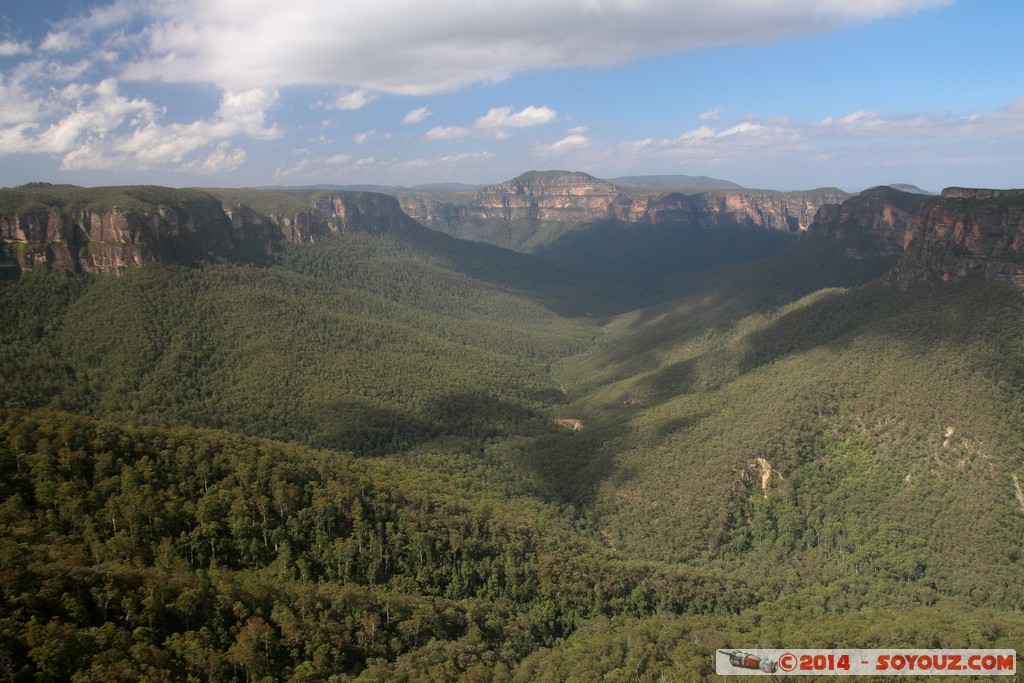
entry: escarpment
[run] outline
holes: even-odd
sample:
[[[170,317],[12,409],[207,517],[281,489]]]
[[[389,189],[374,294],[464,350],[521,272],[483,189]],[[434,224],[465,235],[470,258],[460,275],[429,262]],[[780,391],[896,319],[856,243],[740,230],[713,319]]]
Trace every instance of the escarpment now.
[[[233,191],[213,192],[146,187],[89,188],[37,184],[0,191],[0,264],[25,270],[41,267],[72,272],[115,273],[157,260],[190,260],[215,253],[228,254],[239,248],[264,247],[280,241],[311,242],[324,235],[339,232],[381,232],[405,229],[414,224],[391,196],[365,192],[287,192]]]
[[[622,187],[582,172],[532,171],[505,182],[481,188],[459,203],[446,202],[416,193],[405,193],[400,196],[402,207],[410,216],[428,226],[462,237],[494,242],[495,222],[512,224],[555,222],[579,224],[611,220],[648,225],[717,226],[725,225],[797,233],[807,228],[821,205],[841,202],[850,195],[835,188],[789,193],[749,190],[721,190],[693,193],[657,191]],[[513,239],[503,241],[506,246],[525,248],[539,246],[528,241],[522,244]]]
[[[821,207],[808,231],[810,238],[850,238],[866,241],[875,252],[898,258],[898,262],[886,279],[904,289],[915,281],[937,280],[948,281],[975,275],[994,280],[1008,280],[1024,288],[1024,190],[1008,190],[947,188],[937,197],[922,197],[886,187],[878,187],[864,192],[840,204]]]

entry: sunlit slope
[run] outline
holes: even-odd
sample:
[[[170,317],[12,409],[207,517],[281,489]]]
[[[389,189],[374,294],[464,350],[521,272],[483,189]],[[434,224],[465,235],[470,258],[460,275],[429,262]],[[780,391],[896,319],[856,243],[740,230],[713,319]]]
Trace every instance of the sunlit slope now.
[[[752,307],[713,289],[611,321],[597,350],[564,364],[559,374],[576,398],[566,409],[599,432],[614,423],[615,433],[590,443],[589,458],[606,463],[589,499],[592,520],[608,544],[625,553],[672,562],[722,562],[774,593],[808,592],[850,606],[890,603],[927,604],[952,595],[973,604],[1020,605],[1024,589],[1024,510],[1018,488],[1024,474],[1024,298],[1011,285],[969,280],[900,290],[875,281],[858,287],[821,289],[791,301]]]

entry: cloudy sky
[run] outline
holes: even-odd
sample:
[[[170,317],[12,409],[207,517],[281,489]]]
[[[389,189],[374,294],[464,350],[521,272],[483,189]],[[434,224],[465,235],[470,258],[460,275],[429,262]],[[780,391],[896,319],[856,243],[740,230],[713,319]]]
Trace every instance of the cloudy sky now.
[[[89,185],[155,183],[176,186],[467,183],[496,183],[532,169],[583,170],[602,177],[638,174],[710,175],[753,187],[783,190],[836,186],[849,190],[902,181],[934,191],[950,185],[1024,188],[1024,2],[1017,0],[345,0],[330,3],[317,0],[18,0],[0,7],[0,187],[38,180]]]

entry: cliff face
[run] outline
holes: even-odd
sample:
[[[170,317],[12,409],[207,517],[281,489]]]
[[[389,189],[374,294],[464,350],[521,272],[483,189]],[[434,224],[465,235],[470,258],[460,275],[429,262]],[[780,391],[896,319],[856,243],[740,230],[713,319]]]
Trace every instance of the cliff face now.
[[[919,213],[919,219],[910,222],[904,237],[905,249],[901,262],[891,277],[901,288],[916,280],[938,278],[945,280],[958,279],[979,271],[987,279],[1010,280],[1024,290],[1024,190],[977,190],[961,188],[948,188],[936,200],[927,203]]]
[[[960,279],[976,272],[989,279],[1009,280],[1024,288],[1024,190],[991,190],[948,188],[938,197],[923,197],[888,188],[874,188],[846,201],[841,205],[822,206],[807,233],[810,238],[854,237],[869,240],[872,249],[899,258],[899,263],[888,276],[888,280],[903,288],[916,281]]]
[[[81,188],[43,186],[0,191],[0,264],[15,264],[22,270],[43,267],[74,272],[115,273],[165,257],[190,257],[250,245],[263,245],[277,241],[311,242],[324,235],[337,232],[380,232],[410,228],[411,223],[394,198],[374,193],[324,193],[296,192],[289,196],[291,203],[306,202],[309,208],[283,211],[260,211],[237,199],[223,199],[198,191],[178,191],[165,188]],[[250,195],[258,199],[258,190]]]
[[[341,193],[319,193],[309,196],[309,207],[291,211],[271,210],[261,213],[239,200],[224,203],[224,210],[232,224],[233,237],[237,240],[252,239],[256,240],[281,239],[290,242],[314,242],[323,235],[340,232],[362,232],[379,233],[407,228],[412,222],[394,198],[381,194],[365,192],[345,192]]]
[[[41,267],[77,272],[116,272],[151,261],[170,244],[184,237],[203,231],[211,241],[221,241],[227,236],[223,217],[212,200],[207,211],[183,212],[159,204],[147,212],[114,208],[107,210],[84,209],[70,210],[57,206],[43,207],[0,215],[0,236],[4,254],[22,269]]]
[[[655,224],[675,224],[697,226],[736,225],[757,229],[796,232],[805,230],[810,224],[819,207],[826,203],[841,201],[849,195],[838,190],[825,190],[814,192],[785,194],[743,190],[712,193],[687,194],[675,193],[641,196],[624,196],[616,203],[612,217],[631,222]]]
[[[506,182],[481,189],[466,203],[456,205],[413,194],[401,196],[402,206],[406,213],[427,225],[466,237],[475,237],[472,233],[452,229],[460,224],[484,221],[563,221],[584,223],[611,219],[644,224],[674,224],[694,226],[738,225],[757,229],[796,232],[807,229],[820,205],[839,202],[850,195],[838,190],[824,190],[802,193],[779,193],[737,190],[690,194],[674,192],[650,192],[623,188],[584,173],[550,171],[528,173]]]
[[[836,238],[860,238],[869,240],[871,250],[886,256],[900,256],[904,252],[907,229],[916,218],[916,213],[927,200],[926,196],[903,192],[887,186],[883,186],[867,190],[839,204],[826,204],[818,210],[807,233],[811,237]]]
[[[584,173],[531,172],[501,184],[482,189],[474,200],[464,207],[461,214],[464,218],[516,220],[552,220],[585,221],[609,217],[609,211],[619,194],[618,187]]]

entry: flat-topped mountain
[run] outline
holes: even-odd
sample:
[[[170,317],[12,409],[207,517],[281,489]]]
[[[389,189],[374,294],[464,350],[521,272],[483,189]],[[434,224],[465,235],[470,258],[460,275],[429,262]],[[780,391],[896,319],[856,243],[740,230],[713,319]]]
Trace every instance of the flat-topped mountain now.
[[[510,180],[463,194],[458,202],[430,194],[404,192],[397,194],[406,213],[428,226],[459,237],[487,242],[523,251],[536,251],[584,224],[608,220],[649,225],[730,226],[797,233],[807,228],[820,205],[844,201],[850,194],[834,188],[787,193],[721,187],[722,183],[709,179],[703,191],[676,180],[687,176],[665,176],[635,177],[631,186],[625,186],[581,172],[555,171],[531,171]],[[643,178],[653,178],[645,184]]]

